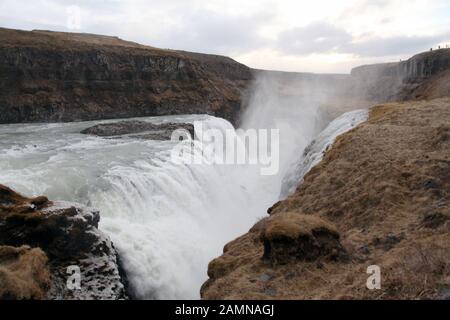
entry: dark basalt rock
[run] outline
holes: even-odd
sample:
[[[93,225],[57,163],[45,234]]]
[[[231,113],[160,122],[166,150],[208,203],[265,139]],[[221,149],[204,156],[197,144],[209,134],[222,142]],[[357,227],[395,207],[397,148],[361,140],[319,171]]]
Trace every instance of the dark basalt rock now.
[[[375,237],[372,242],[372,243],[375,247],[380,248],[386,251],[390,250],[403,240],[406,236],[402,233],[398,235],[392,234],[388,234],[384,236],[380,237]]]
[[[100,216],[98,211],[73,203],[48,201],[46,197],[27,198],[0,184],[0,246],[16,247],[20,248],[24,246],[40,249],[48,260],[47,266],[50,274],[50,283],[46,286],[45,298],[54,299],[127,299],[126,285],[118,259],[118,254],[108,236],[97,230]],[[69,274],[67,272],[69,266],[76,266],[80,268],[81,276],[81,289],[70,290],[66,285]],[[35,298],[40,296],[34,294]]]
[[[172,133],[176,130],[183,130],[190,135],[192,139],[194,136],[194,128],[193,124],[187,123],[169,123],[155,124],[143,121],[133,120],[123,121],[113,123],[99,124],[81,131],[82,134],[87,134],[105,137],[127,135],[134,134],[130,136],[132,137],[153,140],[170,140]]]
[[[428,213],[424,215],[422,220],[421,225],[427,228],[435,229],[439,227],[445,223],[446,221],[450,220],[450,215],[446,214],[442,212],[437,211],[435,212]]]

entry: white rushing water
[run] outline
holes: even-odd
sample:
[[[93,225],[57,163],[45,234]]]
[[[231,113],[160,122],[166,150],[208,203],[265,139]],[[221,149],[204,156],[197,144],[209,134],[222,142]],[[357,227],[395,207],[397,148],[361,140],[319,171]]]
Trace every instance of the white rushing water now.
[[[296,117],[282,108],[274,110],[268,107],[275,102],[260,96],[258,103],[260,113],[248,111],[243,120],[243,128],[280,128],[280,169],[277,175],[262,176],[257,165],[204,165],[175,164],[168,159],[175,142],[143,140],[135,138],[111,139],[82,135],[80,131],[95,124],[113,121],[97,121],[73,123],[0,125],[0,182],[26,195],[47,195],[50,199],[73,201],[97,208],[101,213],[100,229],[104,231],[111,237],[121,256],[131,284],[138,298],[151,299],[199,299],[199,288],[206,279],[207,264],[212,259],[221,254],[223,246],[229,241],[247,231],[279,197],[282,181],[291,163],[299,155],[321,128],[319,110],[313,107],[297,109]],[[227,121],[206,115],[189,115],[146,118],[140,119],[156,123],[201,121],[206,128],[233,129]]]
[[[100,122],[91,122],[51,124],[17,124],[0,126],[0,182],[27,195],[45,195],[54,200],[69,200],[95,207],[101,211],[100,228],[109,234],[120,253],[130,281],[139,298],[198,298],[201,283],[206,280],[207,263],[220,253],[224,244],[246,231],[257,219],[265,214],[265,209],[276,200],[276,192],[270,184],[274,177],[266,177],[266,186],[256,166],[198,165],[173,164],[169,158],[174,143],[170,141],[156,141],[133,139],[109,139],[79,134],[81,130]],[[206,128],[232,129],[232,125],[222,119],[206,116],[143,118],[152,122],[202,120]]]
[[[305,175],[310,169],[316,165],[322,160],[324,153],[337,137],[355,127],[367,119],[368,115],[368,110],[364,109],[360,109],[345,113],[335,119],[322,131],[314,139],[304,150],[301,157],[299,159],[295,159],[288,168],[282,182],[280,197],[282,199],[293,193],[299,184],[301,184]]]

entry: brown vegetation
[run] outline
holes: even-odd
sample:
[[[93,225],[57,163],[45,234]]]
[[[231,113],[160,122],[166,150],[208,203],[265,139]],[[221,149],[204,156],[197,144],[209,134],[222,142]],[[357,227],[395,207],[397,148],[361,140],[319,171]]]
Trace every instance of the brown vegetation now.
[[[295,212],[286,212],[280,216],[276,214],[268,218],[260,234],[260,239],[263,243],[264,247],[264,254],[263,258],[272,262],[272,264],[284,264],[294,260],[307,261],[313,261],[323,257],[329,260],[334,260],[345,259],[346,255],[345,251],[339,241],[340,236],[335,227],[328,222],[316,216],[300,214]]]
[[[0,300],[9,299],[44,299],[47,297],[46,293],[50,285],[50,275],[47,263],[47,258],[45,254],[41,249],[37,248],[32,249],[26,246],[17,247],[5,246],[0,246]]]
[[[270,217],[263,219],[245,235],[227,244],[222,255],[211,262],[208,273],[210,278],[202,287],[201,294],[204,299],[359,299],[407,299],[442,298],[450,289],[450,141],[450,98],[435,100],[385,104],[373,107],[368,121],[338,138],[319,164],[309,172],[294,194],[269,209]],[[314,259],[293,259],[303,244],[296,240],[300,234],[310,234],[313,227],[325,225],[329,235],[339,233],[339,239],[349,259],[324,259],[318,253]],[[292,259],[282,261],[262,259],[268,251],[264,244],[268,234],[279,237],[285,232],[284,245],[280,246]],[[366,289],[367,267],[374,264],[381,267],[381,290]]]

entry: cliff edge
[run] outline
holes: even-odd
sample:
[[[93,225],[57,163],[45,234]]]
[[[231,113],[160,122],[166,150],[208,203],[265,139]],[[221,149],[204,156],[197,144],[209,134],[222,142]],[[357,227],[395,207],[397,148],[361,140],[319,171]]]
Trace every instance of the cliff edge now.
[[[383,63],[356,67],[351,70],[351,77],[354,82],[353,88],[364,95],[366,100],[380,102],[432,99],[450,95],[450,49],[444,48],[436,50],[419,53],[404,61],[388,63]]]

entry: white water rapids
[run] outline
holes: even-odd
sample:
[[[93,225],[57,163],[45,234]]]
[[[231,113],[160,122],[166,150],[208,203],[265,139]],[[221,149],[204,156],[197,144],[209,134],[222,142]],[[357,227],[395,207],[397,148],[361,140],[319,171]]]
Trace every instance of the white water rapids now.
[[[258,182],[259,170],[248,166],[192,165],[177,165],[172,163],[169,158],[174,142],[131,139],[107,139],[79,134],[81,130],[99,122],[84,122],[60,124],[21,124],[0,126],[0,182],[26,195],[45,195],[54,200],[69,200],[95,207],[101,211],[100,229],[110,235],[121,256],[131,284],[139,298],[198,298],[201,283],[206,280],[207,263],[221,252],[223,245],[248,229],[276,198],[277,192],[269,187],[265,188]],[[207,127],[222,128],[232,126],[224,120],[207,116],[143,118],[152,122],[202,120]]]
[[[244,233],[261,217],[265,216],[266,209],[278,200],[283,178],[291,162],[299,157],[306,146],[322,128],[316,124],[320,114],[316,109],[310,108],[297,117],[270,112],[270,117],[244,116],[244,128],[280,127],[280,172],[275,176],[262,176],[256,165],[199,165],[175,164],[169,161],[170,151],[175,142],[143,140],[133,138],[109,139],[79,134],[81,130],[98,123],[111,121],[97,121],[73,123],[0,125],[0,182],[26,195],[45,195],[54,200],[74,201],[97,208],[101,213],[100,229],[106,232],[112,239],[119,252],[132,287],[137,297],[145,299],[199,299],[199,288],[207,278],[206,272],[208,261],[221,254],[224,244]],[[204,115],[190,115],[147,118],[140,119],[157,123],[168,121],[190,122],[200,119],[206,127],[223,130],[233,128],[226,120]]]

